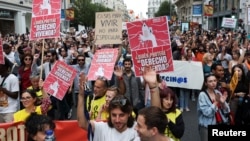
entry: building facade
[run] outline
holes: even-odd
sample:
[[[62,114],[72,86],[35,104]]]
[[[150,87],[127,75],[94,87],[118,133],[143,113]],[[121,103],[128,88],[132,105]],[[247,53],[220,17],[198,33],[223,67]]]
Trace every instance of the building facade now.
[[[158,10],[162,2],[166,1],[170,1],[170,2],[173,0],[148,0],[148,13],[147,11],[148,18],[151,18],[156,17],[154,15]]]
[[[9,33],[16,33],[21,34],[25,33],[29,31],[31,22],[32,4],[32,0],[0,0],[0,31],[2,35],[5,35]]]

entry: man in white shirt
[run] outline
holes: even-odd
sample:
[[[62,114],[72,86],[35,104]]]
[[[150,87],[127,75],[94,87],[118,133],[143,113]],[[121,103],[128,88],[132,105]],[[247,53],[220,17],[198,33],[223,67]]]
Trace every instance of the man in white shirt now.
[[[108,109],[108,121],[106,122],[97,122],[93,120],[88,120],[84,114],[86,110],[84,108],[84,84],[87,80],[86,76],[82,73],[80,76],[79,83],[79,91],[78,98],[77,115],[78,125],[82,128],[88,131],[88,133],[93,133],[93,140],[96,141],[133,141],[138,140],[138,135],[134,128],[136,124],[132,115],[133,108],[132,105],[128,99],[123,95],[119,94],[113,98],[110,102]],[[158,85],[156,78],[156,73],[150,69],[146,69],[148,68],[146,66],[143,75],[144,80],[149,84],[151,95],[152,105],[160,107],[160,101]],[[89,140],[91,140],[90,137]]]
[[[19,87],[19,83],[18,78],[14,75],[9,73],[8,70],[10,66],[9,61],[8,62],[6,56],[5,59],[5,64],[0,64],[0,123],[12,122],[13,120],[13,115],[18,109],[19,111],[19,102],[18,97]]]

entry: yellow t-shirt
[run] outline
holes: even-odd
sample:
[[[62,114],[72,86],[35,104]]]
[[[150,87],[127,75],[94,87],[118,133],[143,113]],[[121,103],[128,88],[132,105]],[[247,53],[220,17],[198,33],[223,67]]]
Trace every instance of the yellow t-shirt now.
[[[106,97],[105,95],[101,97],[101,98],[93,100],[91,100],[90,107],[91,105],[90,109],[89,113],[90,111],[90,118],[91,120],[95,120],[97,116],[99,111],[100,111],[101,106],[106,102]],[[90,99],[89,98],[88,96],[87,99],[87,110],[89,105],[88,104]]]
[[[21,109],[23,110],[20,110],[15,113],[14,113],[13,117],[14,115],[14,122],[25,121],[26,119],[30,114],[31,113],[28,113],[25,109]],[[36,113],[41,115],[42,114],[41,110],[41,106],[36,106],[35,113],[36,111]]]
[[[40,99],[42,98],[42,91],[40,90],[36,92],[37,97]],[[33,90],[33,87],[31,86],[26,89],[30,90]]]

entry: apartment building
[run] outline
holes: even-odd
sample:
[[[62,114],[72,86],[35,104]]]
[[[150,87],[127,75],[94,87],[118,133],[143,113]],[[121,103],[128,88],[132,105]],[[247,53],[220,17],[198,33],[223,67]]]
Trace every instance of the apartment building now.
[[[170,1],[170,2],[173,0],[148,0],[148,13],[147,11],[148,18],[153,18],[155,13],[157,12],[162,2],[166,1]]]
[[[250,0],[173,0],[173,3],[176,5],[178,13],[178,18],[180,22],[194,22],[199,24],[203,28],[207,30],[209,30],[217,28],[217,29],[221,28],[221,25],[223,17],[226,17],[235,18],[242,22],[241,25],[237,23],[237,27],[234,29],[238,29],[240,28],[248,30],[249,29],[247,23],[247,9],[250,5]],[[203,12],[204,5],[212,5],[213,7],[213,15],[211,16],[203,16],[204,14],[204,10]]]
[[[31,21],[32,5],[32,0],[0,0],[0,32],[4,35],[8,33],[18,33],[23,34],[21,33],[26,33],[26,31],[29,31]]]

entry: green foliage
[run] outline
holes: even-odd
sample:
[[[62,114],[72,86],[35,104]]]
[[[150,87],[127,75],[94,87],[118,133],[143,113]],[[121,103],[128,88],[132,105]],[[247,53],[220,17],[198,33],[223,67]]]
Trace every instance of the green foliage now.
[[[168,1],[164,1],[164,3],[163,1],[159,8],[157,12],[155,13],[155,17],[164,16],[168,16],[172,15],[170,16],[176,15],[175,6],[176,5],[174,5]]]
[[[99,4],[93,4],[92,5],[91,0],[75,0],[73,7],[75,11],[75,18],[72,22],[73,25],[77,25],[80,24],[85,26],[86,27],[95,27],[95,13],[98,12],[112,11],[112,9],[110,9]]]

